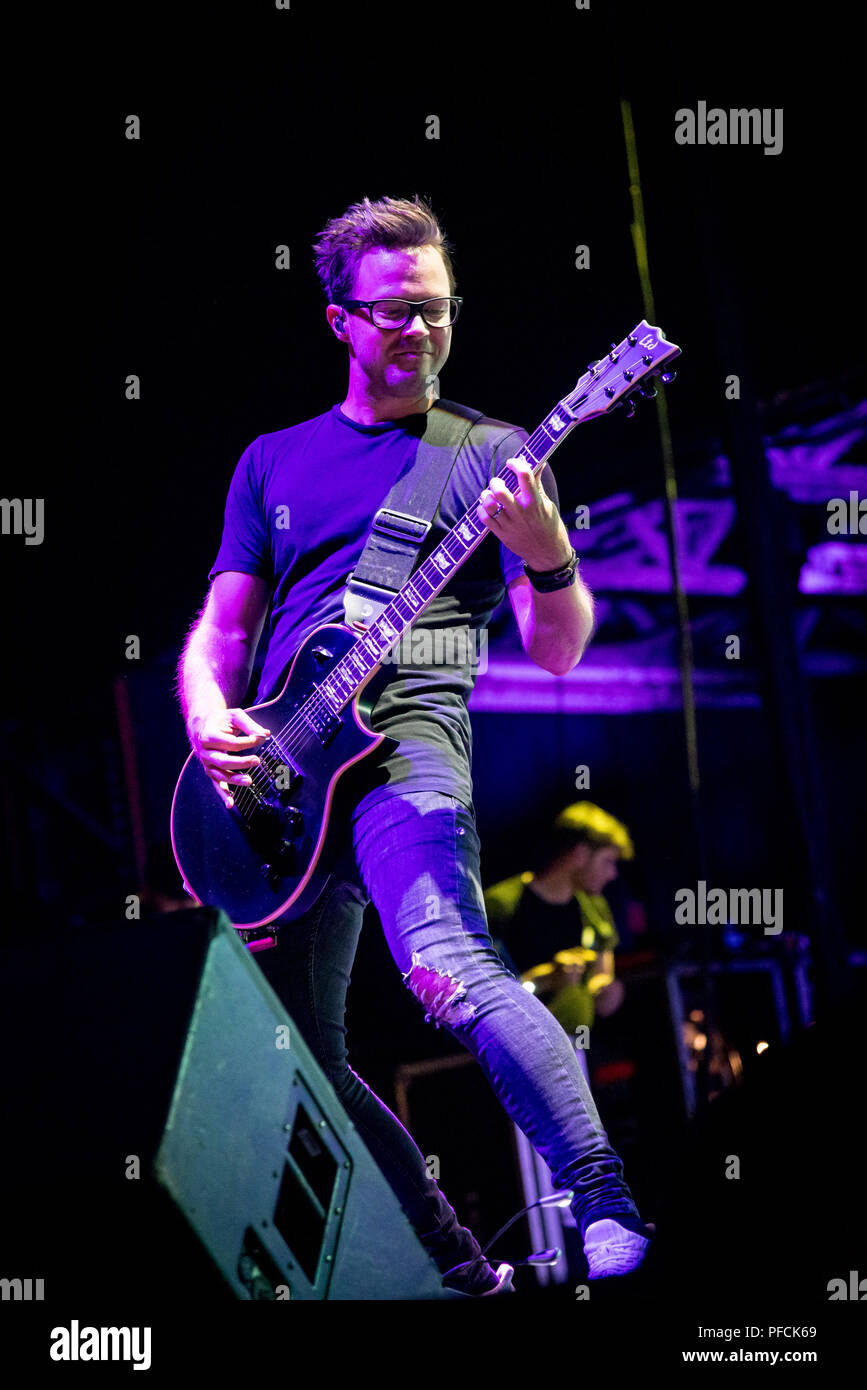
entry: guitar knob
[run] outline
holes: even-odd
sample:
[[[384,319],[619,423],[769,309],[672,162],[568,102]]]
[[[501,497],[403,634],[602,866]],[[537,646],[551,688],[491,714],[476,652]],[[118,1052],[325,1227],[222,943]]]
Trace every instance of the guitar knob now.
[[[333,658],[333,652],[329,649],[321,645],[314,647],[312,653],[318,662],[322,663]]]
[[[263,863],[260,867],[259,871],[262,878],[267,882],[268,886],[273,892],[277,892],[280,886],[281,880],[281,870],[279,866],[271,863]]]
[[[294,838],[300,834],[303,828],[304,819],[303,814],[298,807],[290,806],[285,811],[285,821],[284,823],[287,834]]]
[[[296,863],[296,846],[284,838],[281,842],[278,853],[280,870],[282,874],[287,875],[295,871]]]

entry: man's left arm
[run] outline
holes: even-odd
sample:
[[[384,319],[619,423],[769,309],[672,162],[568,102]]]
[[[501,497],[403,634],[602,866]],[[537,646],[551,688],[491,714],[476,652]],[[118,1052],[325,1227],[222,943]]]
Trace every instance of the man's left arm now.
[[[481,495],[480,518],[498,539],[535,571],[553,571],[565,566],[573,554],[567,531],[556,505],[543,489],[529,462],[518,458],[507,461],[518,479],[518,492],[513,495],[500,477],[494,477]],[[593,597],[577,572],[571,585],[548,593],[538,592],[524,573],[508,583],[509,596],[525,652],[538,665],[556,675],[565,675],[576,666],[593,632]]]

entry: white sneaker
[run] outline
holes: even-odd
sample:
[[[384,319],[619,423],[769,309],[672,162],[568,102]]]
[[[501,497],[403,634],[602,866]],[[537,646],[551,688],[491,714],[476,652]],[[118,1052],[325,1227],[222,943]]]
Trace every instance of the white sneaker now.
[[[491,1296],[509,1292],[513,1293],[516,1292],[513,1286],[514,1267],[507,1263],[501,1263],[497,1269],[498,1284],[492,1289],[486,1291],[480,1296]]]
[[[587,1259],[589,1278],[597,1278],[627,1274],[640,1266],[650,1245],[650,1240],[621,1226],[616,1220],[609,1218],[590,1223],[584,1235],[584,1252]]]

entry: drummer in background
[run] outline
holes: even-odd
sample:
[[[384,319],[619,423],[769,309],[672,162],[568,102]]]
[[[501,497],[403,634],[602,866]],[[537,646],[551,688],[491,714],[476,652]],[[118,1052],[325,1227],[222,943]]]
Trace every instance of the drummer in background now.
[[[532,986],[567,1032],[573,1034],[582,1024],[591,1027],[596,1016],[607,1017],[621,1005],[625,993],[622,983],[615,978],[614,951],[620,941],[609,905],[602,892],[617,877],[619,861],[634,858],[634,848],[626,826],[596,805],[585,800],[566,807],[557,817],[537,861],[535,872],[527,871],[490,887],[484,896],[491,935],[499,954],[515,975]]]

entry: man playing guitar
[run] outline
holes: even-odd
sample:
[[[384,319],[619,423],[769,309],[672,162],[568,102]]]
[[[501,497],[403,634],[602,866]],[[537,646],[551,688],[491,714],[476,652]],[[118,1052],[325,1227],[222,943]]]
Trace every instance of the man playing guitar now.
[[[493,946],[485,917],[472,798],[468,698],[474,680],[470,662],[396,663],[371,717],[372,728],[396,741],[345,806],[344,847],[325,890],[309,911],[277,932],[276,947],[255,957],[299,1028],[450,1288],[477,1295],[510,1288],[510,1266],[494,1270],[444,1197],[408,1132],[347,1064],[345,1000],[366,902],[373,900],[397,968],[435,1027],[445,1026],[477,1059],[504,1108],[546,1161],[558,1188],[569,1189],[592,1278],[627,1272],[641,1264],[650,1240],[602,1125],[569,1038],[545,1007],[508,972]],[[437,400],[436,378],[446,363],[458,308],[449,246],[425,202],[385,198],[356,204],[326,225],[314,248],[330,331],[347,349],[349,372],[346,398],[323,415],[258,439],[243,453],[229,488],[224,531],[206,603],[187,641],[178,672],[183,712],[194,752],[227,808],[252,784],[267,726],[242,707],[266,618],[269,642],[255,703],[272,698],[299,643],[321,623],[344,621],[343,590],[383,499],[413,458]],[[592,633],[593,599],[579,576],[549,467],[538,475],[515,454],[528,435],[513,426],[482,416],[448,479],[424,552],[480,497],[480,518],[498,542],[484,541],[418,621],[435,630],[446,624],[480,633],[507,589],[526,655],[544,669],[561,676],[575,667]],[[495,475],[509,459],[519,482],[515,494]]]

